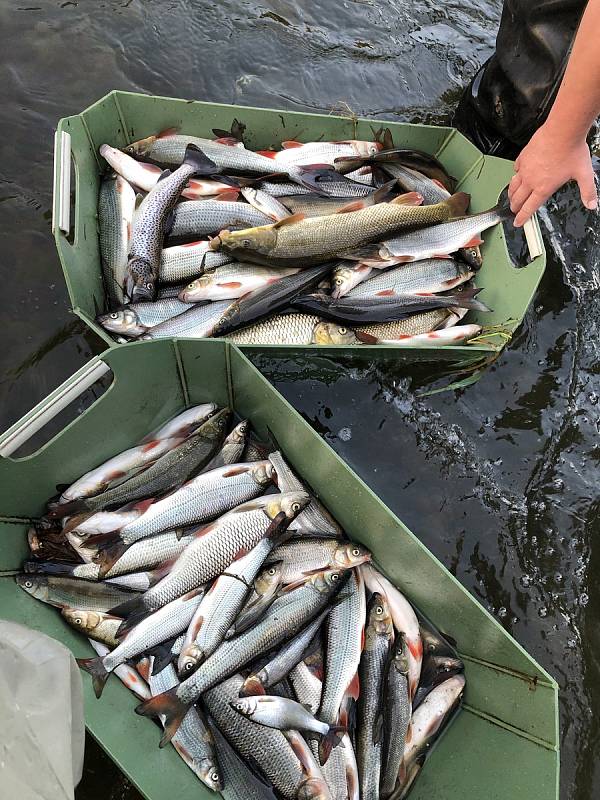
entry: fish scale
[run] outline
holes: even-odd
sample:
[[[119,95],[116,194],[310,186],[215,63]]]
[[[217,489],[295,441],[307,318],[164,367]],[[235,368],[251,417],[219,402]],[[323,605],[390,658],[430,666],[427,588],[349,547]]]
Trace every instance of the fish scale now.
[[[373,296],[382,291],[392,291],[398,294],[411,294],[417,292],[436,292],[448,290],[470,279],[474,273],[465,268],[464,264],[453,259],[425,259],[400,266],[377,273],[349,291],[346,297],[364,297]]]
[[[263,774],[279,793],[287,800],[295,800],[300,786],[304,779],[301,765],[284,735],[278,730],[264,728],[240,715],[230,706],[230,702],[237,698],[243,681],[241,676],[235,675],[204,694],[204,703],[222,733],[243,757],[258,766]]]
[[[231,464],[197,476],[166,498],[152,504],[142,516],[122,528],[120,536],[125,543],[129,544],[159,532],[187,525],[206,522],[263,493],[270,480],[270,473],[261,473],[261,468],[266,469],[270,462],[256,462],[252,464]],[[230,474],[239,470],[243,470],[242,474]]]
[[[273,316],[262,321],[232,332],[227,335],[228,340],[235,344],[309,344],[313,342],[313,337],[315,326],[322,321],[318,316],[299,313],[288,313]]]
[[[238,513],[231,512],[211,527],[210,531],[196,538],[180,556],[169,574],[144,595],[144,605],[148,610],[158,608],[175,598],[214,578],[230,565],[239,551],[255,546],[268,529],[271,521],[262,509]]]
[[[187,201],[180,204],[174,209],[173,224],[169,234],[172,237],[188,236],[192,235],[199,236],[215,233],[223,229],[232,229],[236,230],[268,224],[272,222],[271,218],[259,211],[249,204],[237,202],[205,200],[201,201]]]
[[[329,594],[316,590],[309,581],[308,583],[276,599],[264,618],[251,629],[231,640],[225,641],[200,667],[192,676],[182,683],[177,691],[179,700],[187,704],[194,702],[207,690],[249,662],[279,645],[303,625],[315,616],[328,600]]]
[[[184,245],[178,245],[164,248],[161,253],[159,269],[159,279],[166,283],[176,283],[190,278],[199,276],[205,269],[211,269],[232,262],[231,258],[225,254],[210,250],[208,240]]]
[[[387,323],[379,323],[360,325],[356,325],[354,330],[363,333],[382,339],[391,339],[420,334],[427,333],[440,327],[452,315],[448,309],[437,309],[428,312],[412,315],[404,319]]]

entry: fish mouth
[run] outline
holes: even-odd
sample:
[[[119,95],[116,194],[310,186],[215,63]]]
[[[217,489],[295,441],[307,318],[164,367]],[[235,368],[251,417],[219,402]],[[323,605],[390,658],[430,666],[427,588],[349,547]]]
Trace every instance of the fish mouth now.
[[[222,234],[219,234],[211,239],[209,246],[210,250],[215,251],[219,250],[222,244]]]

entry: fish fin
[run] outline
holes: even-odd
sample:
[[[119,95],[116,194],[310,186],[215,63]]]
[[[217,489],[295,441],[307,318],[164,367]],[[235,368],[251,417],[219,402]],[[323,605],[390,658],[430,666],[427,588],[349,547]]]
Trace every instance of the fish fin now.
[[[239,141],[227,133],[226,135],[219,135],[214,141],[220,144],[223,144],[228,146],[232,146],[236,147],[239,143]],[[213,131],[214,133],[214,128]]]
[[[95,546],[97,545],[101,546],[105,545],[109,545],[121,538],[118,530],[113,531],[90,535],[86,537],[85,542],[86,545],[90,544]]]
[[[122,556],[129,547],[121,539],[100,549],[92,558],[92,562],[100,567],[98,578],[103,579]]]
[[[502,221],[505,221],[513,219],[515,215],[513,213],[510,208],[510,205],[508,199],[505,199],[497,204],[492,210],[495,211]]]
[[[278,151],[270,150],[259,150],[254,152],[264,157],[272,159],[275,159],[277,152]]]
[[[320,739],[318,750],[320,766],[324,766],[327,762],[333,748],[334,747],[341,743],[341,739],[347,732],[346,728],[342,726],[331,726],[327,734]]]
[[[356,200],[348,203],[340,208],[334,213],[341,214],[361,210],[366,207],[364,200]]]
[[[387,290],[382,290],[376,293],[375,292],[375,296],[379,297],[396,296],[396,292],[392,289],[385,289]]]
[[[52,519],[61,519],[66,516],[71,516],[75,514],[83,512],[87,510],[85,500],[81,499],[77,499],[69,502],[60,504],[54,508],[48,510],[47,516]]]
[[[89,518],[96,512],[93,511],[88,511],[80,514],[72,515],[64,526],[62,530],[63,534],[69,533],[77,528],[80,524],[84,522]]]
[[[88,672],[92,677],[92,681],[95,694],[97,698],[101,697],[103,689],[107,679],[110,674],[105,668],[103,662],[103,657],[98,656],[93,658],[77,659],[78,666]]]
[[[444,204],[450,208],[450,218],[461,217],[465,215],[470,202],[470,194],[463,192],[458,192],[450,196],[451,197],[444,201]]]
[[[242,287],[242,283],[239,281],[232,281],[228,282],[223,282],[217,283],[217,286],[224,288],[234,288],[236,289]]]
[[[481,287],[475,288],[465,289],[461,292],[449,295],[445,295],[446,298],[453,300],[456,305],[460,308],[465,308],[472,310],[486,312],[492,311],[484,303],[476,299],[476,295],[481,291]]]
[[[363,343],[369,345],[375,344],[379,342],[378,338],[372,335],[365,332],[359,331],[354,331],[355,336]]]
[[[273,518],[265,533],[264,538],[274,539],[281,542],[281,537],[288,537],[288,535],[285,512],[281,511]],[[286,530],[282,530],[283,525],[285,525]]]
[[[229,189],[223,189],[219,190],[217,194],[213,199],[216,201],[234,202],[238,200],[239,194],[239,190],[234,188]]]
[[[339,181],[339,177],[329,164],[315,164],[313,165],[301,166],[297,168],[300,174],[297,181],[302,185],[321,195],[325,194],[322,189],[319,182],[323,178],[330,178],[333,174]]]
[[[108,613],[112,614],[118,617],[126,617],[132,613],[136,613],[144,608],[142,601],[142,597],[138,592],[136,595],[117,605],[110,609]]]
[[[377,189],[372,196],[372,199],[375,205],[381,202],[384,202],[386,198],[390,196],[397,187],[397,183],[396,179],[394,179],[388,182],[387,182]]]
[[[215,162],[208,158],[202,150],[192,143],[187,145],[183,163],[193,167],[196,175],[209,175],[220,172]]]
[[[146,657],[142,657],[136,664],[136,669],[140,676],[148,683],[151,676],[151,668],[152,662],[150,658]]]
[[[56,491],[58,494],[62,494],[65,490],[69,488],[70,484],[56,484],[55,487]]]
[[[433,254],[433,258],[440,259],[450,259],[453,257],[449,254],[445,253],[435,253],[437,254]]]
[[[240,687],[239,694],[240,697],[245,697],[261,695],[266,695],[265,689],[259,678],[255,675],[250,675],[244,682],[244,684]]]
[[[469,247],[473,247],[478,246],[484,243],[483,239],[478,235],[475,235],[474,237],[467,242],[462,245],[463,248]]]
[[[170,639],[145,652],[147,655],[153,657],[152,670],[151,675],[154,676],[158,674],[176,659],[178,657],[170,650],[175,639]]]
[[[134,628],[141,622],[152,614],[152,610],[143,610],[135,611],[129,614],[123,621],[117,630],[115,636],[119,639],[123,638]]]
[[[288,149],[299,148],[303,146],[303,143],[299,142],[295,140],[287,140],[281,142],[281,147],[284,149]]]
[[[145,513],[151,505],[155,502],[155,498],[153,496],[152,498],[148,498],[140,501],[133,504],[131,510],[137,510],[143,513]]]
[[[160,133],[156,135],[155,139],[160,139],[173,136],[179,132],[180,128],[176,126],[174,126],[160,132]]]
[[[155,696],[143,702],[136,707],[135,712],[140,715],[145,716],[155,716],[164,715],[164,733],[159,746],[162,748],[169,742],[177,731],[190,706],[179,699],[177,695],[177,686],[165,692]]]
[[[272,226],[273,229],[279,229],[287,225],[294,224],[301,221],[305,218],[305,214],[299,213],[290,216],[277,221]]]
[[[232,477],[246,473],[249,469],[249,466],[243,465],[244,466],[239,466],[228,470],[222,474],[222,477]]]
[[[170,169],[164,169],[161,173],[157,180],[157,184],[158,183],[163,180],[170,176],[172,173]]]
[[[423,196],[417,192],[408,192],[398,196],[394,198],[389,202],[392,204],[399,205],[418,206],[423,203]]]
[[[360,693],[360,684],[358,672],[356,672],[354,676],[350,682],[346,691],[346,695],[350,697],[355,700],[358,700]]]

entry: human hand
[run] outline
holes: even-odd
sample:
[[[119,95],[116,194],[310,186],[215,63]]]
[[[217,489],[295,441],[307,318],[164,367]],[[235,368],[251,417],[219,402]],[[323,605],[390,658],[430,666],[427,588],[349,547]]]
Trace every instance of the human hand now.
[[[598,202],[593,170],[589,148],[585,140],[570,141],[546,122],[534,135],[515,161],[515,173],[509,185],[508,194],[511,209],[516,215],[514,222],[515,227],[521,227],[541,205],[559,188],[571,179],[577,181],[583,205],[589,209],[597,209]]]

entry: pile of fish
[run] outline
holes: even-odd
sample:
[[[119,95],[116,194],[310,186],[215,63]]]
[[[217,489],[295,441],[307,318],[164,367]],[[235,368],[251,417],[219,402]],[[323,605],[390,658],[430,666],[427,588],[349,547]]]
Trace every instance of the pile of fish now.
[[[453,191],[455,182],[437,159],[419,151],[393,148],[389,129],[384,133],[385,145],[377,141],[283,142],[280,150],[252,151],[238,139],[219,130],[215,140],[166,131],[119,150],[104,143],[99,153],[113,171],[101,181],[98,211],[101,253],[108,311],[98,316],[98,323],[122,341],[138,338],[225,336],[237,344],[375,344],[435,346],[468,341],[481,331],[481,326],[460,323],[469,310],[487,311],[471,279],[482,265],[480,232],[511,216],[508,206],[498,206],[480,214],[466,215],[470,195]]]
[[[370,564],[370,552],[347,538],[338,524],[292,470],[280,451],[255,439],[246,420],[235,422],[231,410],[208,403],[187,409],[132,448],[123,451],[62,489],[29,534],[30,556],[16,582],[31,595],[60,609],[64,620],[91,640],[98,657],[78,660],[91,675],[98,698],[112,671],[143,701],[135,711],[158,719],[164,730],[160,746],[170,742],[202,782],[228,799],[278,797],[287,800],[349,800],[405,797],[431,745],[459,703],[464,687],[463,666],[452,645],[417,614],[396,587]]]

